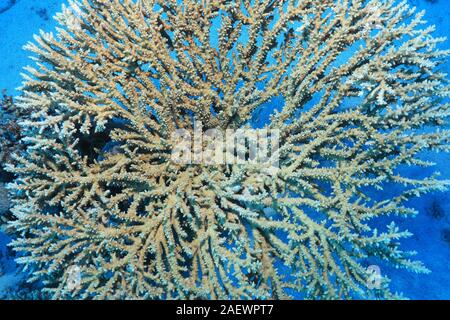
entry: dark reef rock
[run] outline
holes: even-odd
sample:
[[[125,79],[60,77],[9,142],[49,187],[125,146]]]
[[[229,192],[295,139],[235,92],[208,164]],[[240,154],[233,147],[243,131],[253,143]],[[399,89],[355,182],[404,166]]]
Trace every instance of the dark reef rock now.
[[[8,96],[5,91],[4,91],[0,100],[0,182],[8,182],[12,179],[4,170],[3,164],[14,162],[12,155],[23,150],[24,146],[20,141],[22,137],[19,122],[22,115],[19,109],[15,105],[11,96]]]
[[[50,17],[49,16],[48,12],[46,8],[38,8],[32,7],[31,9],[42,19],[46,21],[48,21]]]
[[[0,14],[1,14],[12,8],[18,1],[19,0],[2,0],[2,2],[0,4]]]
[[[446,228],[444,229],[443,229],[441,234],[442,238],[442,240],[443,240],[449,244],[450,244],[450,228]]]
[[[8,194],[8,190],[7,190],[5,185],[0,183],[0,217],[4,214],[9,211],[11,204]]]
[[[427,214],[433,218],[436,219],[440,219],[445,217],[445,212],[441,205],[439,200],[435,198],[431,201],[431,203],[426,209]]]

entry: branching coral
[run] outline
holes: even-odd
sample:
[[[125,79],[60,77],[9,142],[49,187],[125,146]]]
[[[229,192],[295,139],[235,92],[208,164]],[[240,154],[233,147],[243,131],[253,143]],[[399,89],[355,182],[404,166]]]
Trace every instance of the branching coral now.
[[[418,157],[423,150],[448,151],[449,132],[443,129],[447,125],[449,88],[444,73],[437,70],[449,53],[436,48],[444,39],[434,39],[421,14],[404,3],[387,0],[243,0],[239,1],[155,0],[85,0],[56,16],[62,26],[56,35],[43,33],[27,48],[37,55],[37,67],[30,67],[18,101],[21,108],[34,111],[24,123],[28,153],[9,169],[16,173],[14,219],[8,227],[17,236],[12,246],[21,254],[17,260],[31,270],[31,280],[42,280],[54,298],[300,298],[396,297],[389,290],[387,277],[376,290],[367,289],[366,261],[382,261],[417,272],[428,271],[420,262],[410,260],[412,253],[400,250],[399,239],[410,236],[392,223],[382,232],[374,227],[379,218],[392,215],[411,216],[416,211],[404,205],[407,199],[448,185],[434,176],[422,180],[409,177],[400,169],[404,166],[432,166]],[[202,122],[204,128],[236,129],[251,126],[255,113],[273,106],[277,100],[279,107],[265,127],[280,130],[280,170],[272,177],[256,166],[231,164],[227,165],[176,164],[171,159],[172,135],[176,129],[194,130],[194,121]],[[81,283],[71,290],[66,287],[69,266],[77,266],[82,270]],[[384,186],[401,186],[396,196],[382,191]]]

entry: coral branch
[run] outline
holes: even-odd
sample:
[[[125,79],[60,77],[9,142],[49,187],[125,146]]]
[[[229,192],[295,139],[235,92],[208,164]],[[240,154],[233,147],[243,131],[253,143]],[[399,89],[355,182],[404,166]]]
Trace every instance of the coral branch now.
[[[55,298],[281,298],[296,297],[329,299],[360,297],[392,298],[386,277],[378,289],[368,290],[365,260],[378,259],[415,272],[427,272],[426,268],[401,249],[398,240],[410,235],[393,224],[379,231],[373,227],[378,218],[391,215],[412,216],[416,212],[404,204],[410,197],[445,188],[449,184],[433,176],[420,181],[404,175],[401,166],[431,166],[418,156],[424,150],[449,151],[448,108],[446,101],[450,93],[445,74],[438,70],[449,53],[437,48],[444,39],[432,38],[433,28],[427,27],[422,16],[404,2],[349,0],[249,0],[235,1],[85,0],[73,3],[56,17],[61,25],[57,35],[42,33],[26,47],[36,55],[37,65],[29,68],[17,105],[29,114],[23,123],[28,153],[8,168],[19,176],[13,186],[17,195],[13,212],[16,218],[9,225],[19,259]],[[175,164],[170,158],[174,143],[169,139],[178,128],[194,134],[196,121],[203,123],[203,131],[213,128],[236,129],[252,126],[256,111],[270,108],[275,100],[283,102],[264,127],[280,131],[280,169],[274,177],[256,167],[233,164],[211,166]],[[68,266],[77,265],[83,270],[79,287],[67,289]],[[396,196],[379,191],[387,185],[403,186]]]

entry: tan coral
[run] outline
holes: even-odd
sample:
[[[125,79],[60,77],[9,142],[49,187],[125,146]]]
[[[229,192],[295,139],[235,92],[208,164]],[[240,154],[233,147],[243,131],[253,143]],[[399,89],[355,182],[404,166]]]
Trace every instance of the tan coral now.
[[[425,273],[427,269],[400,249],[398,240],[409,235],[391,223],[383,232],[373,229],[372,220],[389,215],[411,216],[416,212],[403,204],[408,198],[447,186],[433,176],[423,180],[406,177],[398,169],[402,165],[430,166],[417,155],[424,150],[448,150],[448,131],[435,129],[447,125],[448,105],[438,99],[450,96],[445,76],[438,68],[449,52],[436,49],[441,40],[431,37],[433,28],[424,26],[423,13],[416,14],[407,4],[392,1],[330,0],[184,1],[168,0],[112,1],[81,0],[75,15],[69,8],[57,17],[62,25],[57,35],[42,33],[27,48],[37,55],[38,65],[30,68],[18,105],[25,110],[36,110],[24,124],[27,131],[28,153],[13,170],[19,175],[15,186],[18,196],[13,211],[17,219],[8,226],[16,235],[13,247],[23,255],[17,260],[33,270],[33,279],[42,279],[55,298],[286,298],[291,296],[311,298],[392,297],[385,277],[379,290],[368,290],[365,260],[375,257],[399,267]],[[280,170],[274,178],[257,169],[233,165],[219,166],[177,165],[170,161],[171,135],[178,127],[193,131],[193,120],[201,121],[205,129],[245,128],[258,108],[267,106],[275,97],[283,99],[283,107],[266,126],[281,131]],[[82,283],[72,291],[67,289],[68,267],[76,265],[82,269]],[[388,183],[405,186],[404,191],[392,197],[386,192],[382,200],[374,194]],[[377,7],[376,29],[368,33],[367,26],[373,24],[373,6]],[[113,141],[119,148],[109,153],[106,145]],[[217,31],[217,40],[210,35]]]

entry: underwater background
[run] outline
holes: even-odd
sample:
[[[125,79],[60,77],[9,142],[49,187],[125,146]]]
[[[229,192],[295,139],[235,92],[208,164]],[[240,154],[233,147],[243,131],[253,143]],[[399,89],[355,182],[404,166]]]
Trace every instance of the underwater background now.
[[[413,236],[403,241],[403,249],[417,251],[417,259],[422,261],[432,273],[426,274],[416,274],[403,270],[397,270],[391,267],[381,265],[381,272],[389,276],[392,290],[403,293],[409,299],[450,299],[450,191],[425,195],[420,198],[410,202],[409,205],[419,211],[418,217],[408,219],[400,218],[395,220],[398,226],[411,232]],[[54,14],[60,10],[64,0],[0,0],[0,90],[5,89],[8,94],[15,96],[20,92],[16,89],[21,85],[21,73],[26,65],[31,64],[30,54],[21,48],[28,42],[33,40],[33,35],[38,33],[40,28],[46,31],[53,31],[57,23],[53,20]],[[22,287],[23,274],[17,270],[13,258],[13,252],[6,246],[10,240],[4,233],[0,231],[0,299],[6,299],[14,297],[14,292],[27,289]],[[426,20],[437,27],[434,36],[443,36],[448,37],[450,33],[450,0],[407,0],[407,2],[427,11]],[[410,173],[416,177],[422,177],[439,170],[443,179],[450,179],[450,154],[427,154],[423,156],[437,163],[437,167],[433,167],[428,170],[416,169]],[[444,67],[447,73],[450,69],[450,60]],[[444,46],[450,48],[449,39]],[[396,190],[384,190],[385,194]],[[0,182],[5,179],[0,175]]]

